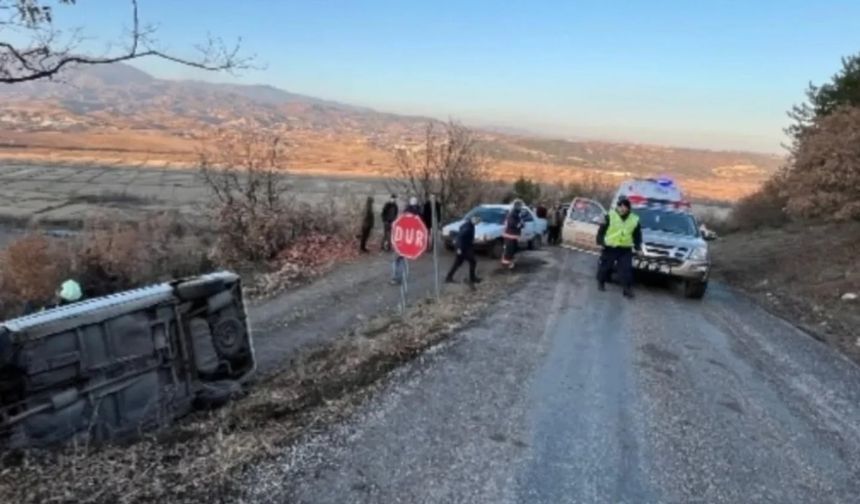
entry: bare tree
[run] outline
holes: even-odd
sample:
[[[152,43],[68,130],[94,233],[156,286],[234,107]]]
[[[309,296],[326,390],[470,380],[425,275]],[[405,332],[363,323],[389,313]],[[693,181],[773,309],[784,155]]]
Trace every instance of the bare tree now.
[[[200,176],[213,195],[212,208],[214,224],[218,235],[219,249],[225,261],[233,263],[252,262],[270,259],[285,246],[290,238],[291,224],[288,219],[291,213],[292,200],[288,196],[289,188],[284,177],[287,163],[287,146],[279,135],[263,132],[219,133],[201,149],[199,154]]]
[[[159,48],[155,37],[156,29],[151,25],[142,25],[139,14],[138,0],[128,0],[132,25],[124,46],[121,50],[109,50],[104,54],[87,54],[79,50],[85,36],[80,29],[64,32],[54,25],[56,6],[73,6],[77,0],[0,0],[0,83],[11,84],[51,78],[68,66],[110,64],[147,57],[161,58],[183,65],[211,71],[230,71],[249,67],[250,59],[239,56],[241,40],[229,46],[219,39],[211,38],[203,44],[195,47],[198,52],[196,57],[181,57]]]
[[[479,202],[488,183],[488,159],[479,147],[478,140],[472,131],[455,121],[450,121],[441,126],[437,123],[429,122],[425,129],[423,145],[412,147],[400,147],[395,152],[397,175],[391,185],[427,201],[431,195],[436,195],[444,210],[452,215],[462,212]]]

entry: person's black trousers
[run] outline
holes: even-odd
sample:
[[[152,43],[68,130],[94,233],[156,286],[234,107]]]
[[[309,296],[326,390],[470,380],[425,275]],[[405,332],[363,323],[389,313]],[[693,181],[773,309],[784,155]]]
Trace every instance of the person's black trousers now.
[[[518,248],[518,240],[516,239],[505,238],[504,242],[503,261],[513,261]]]
[[[476,268],[477,264],[473,250],[466,250],[459,254],[458,254],[446,277],[447,280],[452,280],[457,271],[465,261],[469,263],[469,281],[473,282],[477,280]]]
[[[383,226],[383,237],[381,247],[382,251],[389,251],[391,248],[391,239],[392,223],[386,221]]]
[[[631,289],[633,282],[633,249],[622,247],[604,247],[600,258],[597,277],[599,282],[608,282],[612,271],[613,266],[617,264],[618,279],[624,289]]]

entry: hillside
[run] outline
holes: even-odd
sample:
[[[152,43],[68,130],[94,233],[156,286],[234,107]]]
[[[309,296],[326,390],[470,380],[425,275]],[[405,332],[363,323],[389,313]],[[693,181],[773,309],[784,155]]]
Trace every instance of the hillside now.
[[[417,143],[427,119],[384,113],[361,107],[318,99],[263,85],[241,85],[162,80],[127,65],[82,68],[64,76],[62,82],[40,82],[0,87],[0,158],[21,162],[175,166],[193,164],[198,145],[216,128],[263,128],[285,134],[293,146],[294,171],[380,176],[391,175],[391,150],[398,145]],[[591,173],[604,177],[668,173],[684,181],[692,193],[729,200],[752,190],[780,165],[779,156],[740,152],[723,152],[619,143],[541,139],[501,132],[505,129],[481,130],[482,146],[498,161],[495,168],[498,178],[513,178],[522,174],[546,181],[571,180]]]

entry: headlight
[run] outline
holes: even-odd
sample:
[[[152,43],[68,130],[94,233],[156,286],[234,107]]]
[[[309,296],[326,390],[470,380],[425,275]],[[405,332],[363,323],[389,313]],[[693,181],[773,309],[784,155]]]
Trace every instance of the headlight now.
[[[690,255],[690,260],[695,261],[708,261],[708,249],[704,247],[700,247],[694,249]]]

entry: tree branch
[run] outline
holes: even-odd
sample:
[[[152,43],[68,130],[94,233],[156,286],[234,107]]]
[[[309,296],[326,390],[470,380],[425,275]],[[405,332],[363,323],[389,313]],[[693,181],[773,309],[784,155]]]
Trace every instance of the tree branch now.
[[[59,33],[52,25],[53,14],[50,7],[41,5],[38,0],[0,0],[0,13],[7,12],[5,20],[0,20],[0,26],[14,26],[20,31],[25,31],[31,40],[30,45],[18,46],[12,43],[0,41],[0,84],[14,84],[51,78],[70,65],[104,65],[151,57],[159,58],[189,67],[210,71],[230,71],[249,68],[253,58],[245,58],[240,55],[241,39],[232,47],[226,47],[220,39],[210,38],[205,45],[196,47],[202,53],[198,59],[181,57],[156,48],[151,38],[155,30],[149,27],[142,27],[139,12],[138,0],[130,0],[132,13],[132,27],[128,49],[120,54],[101,56],[75,54],[74,47],[79,40],[73,39],[67,47],[57,47],[56,40]],[[74,4],[74,0],[58,0],[64,4]]]

